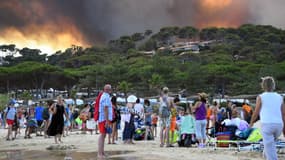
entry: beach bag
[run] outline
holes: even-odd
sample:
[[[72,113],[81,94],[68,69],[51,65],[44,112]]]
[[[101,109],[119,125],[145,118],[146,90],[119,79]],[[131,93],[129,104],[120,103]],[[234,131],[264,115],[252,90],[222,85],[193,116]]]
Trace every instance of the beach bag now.
[[[172,133],[173,132],[169,131],[169,143],[172,143],[173,144],[177,142],[179,138],[179,136],[177,130],[174,131],[174,136],[172,141],[171,142]]]
[[[249,142],[260,142],[258,141],[262,140],[262,135],[260,129],[254,129],[251,133],[247,140]]]
[[[152,136],[151,133],[148,133],[147,136],[147,140],[154,140],[153,134]]]
[[[99,108],[101,96],[103,95],[103,92],[100,92],[97,97],[95,101],[94,108],[94,120],[97,121],[99,120]]]
[[[92,118],[91,120],[87,120],[86,125],[87,129],[91,130],[95,130],[96,128],[96,123]]]

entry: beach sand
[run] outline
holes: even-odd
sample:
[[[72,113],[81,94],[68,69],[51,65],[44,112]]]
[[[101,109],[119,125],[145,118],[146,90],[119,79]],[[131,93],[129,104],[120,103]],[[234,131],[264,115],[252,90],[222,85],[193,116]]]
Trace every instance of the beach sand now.
[[[22,130],[22,134],[14,141],[6,141],[5,137],[7,130],[0,129],[0,160],[9,159],[39,159],[43,160],[48,159],[64,159],[68,160],[68,157],[72,157],[72,160],[78,159],[95,160],[96,158],[98,135],[82,134],[79,131],[73,132],[68,136],[63,138],[64,143],[60,145],[59,148],[70,147],[70,149],[57,152],[46,150],[50,147],[58,147],[54,142],[54,138],[45,139],[42,137],[37,137],[33,134],[31,139],[24,139],[24,130]],[[156,138],[155,141],[135,141],[136,145],[126,145],[119,141],[118,144],[105,144],[105,149],[109,157],[108,159],[121,160],[131,160],[135,159],[142,160],[181,160],[179,159],[188,160],[197,160],[195,159],[204,160],[262,160],[262,152],[246,151],[237,152],[237,150],[230,150],[225,148],[216,150],[210,147],[205,149],[189,148],[181,148],[177,147],[171,148],[163,148],[159,147],[159,138]],[[285,159],[285,155],[280,153],[280,159]]]

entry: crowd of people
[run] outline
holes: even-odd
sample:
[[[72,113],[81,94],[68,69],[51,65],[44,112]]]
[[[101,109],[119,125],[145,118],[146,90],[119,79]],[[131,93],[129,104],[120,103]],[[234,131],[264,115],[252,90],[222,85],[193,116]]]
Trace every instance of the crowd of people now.
[[[160,124],[160,147],[174,147],[176,142],[178,141],[179,146],[196,144],[197,148],[205,148],[207,137],[215,133],[223,126],[235,126],[237,135],[251,128],[256,120],[260,118],[262,125],[262,133],[265,145],[265,152],[267,157],[276,158],[274,147],[273,145],[274,139],[278,138],[282,132],[282,127],[284,135],[285,111],[282,96],[274,92],[275,84],[273,77],[267,77],[262,80],[262,87],[265,92],[258,97],[255,111],[246,101],[242,104],[238,104],[228,100],[225,106],[215,101],[211,104],[208,100],[208,95],[205,93],[198,93],[196,102],[185,105],[181,105],[179,97],[170,97],[168,88],[164,86],[158,101],[158,109],[157,113],[148,99],[141,103],[141,99],[133,95],[129,96],[124,107],[119,107],[117,103],[117,97],[112,95],[112,90],[111,85],[105,85],[104,89],[93,103],[87,104],[80,111],[71,105],[66,104],[63,98],[59,96],[56,101],[47,101],[45,108],[43,103],[39,103],[32,107],[27,108],[19,107],[15,107],[15,101],[11,100],[6,108],[1,115],[1,125],[5,128],[7,123],[7,141],[16,139],[21,130],[20,128],[25,128],[25,138],[31,138],[31,134],[34,133],[38,136],[44,136],[44,138],[54,137],[55,143],[62,143],[62,137],[66,136],[75,129],[80,129],[84,135],[88,132],[99,134],[98,145],[98,157],[105,157],[104,150],[105,139],[108,134],[108,144],[116,144],[121,136],[123,144],[134,144],[134,140],[152,140],[158,135],[157,130],[157,125]],[[123,130],[120,136],[118,130]],[[136,130],[144,131],[142,134]]]

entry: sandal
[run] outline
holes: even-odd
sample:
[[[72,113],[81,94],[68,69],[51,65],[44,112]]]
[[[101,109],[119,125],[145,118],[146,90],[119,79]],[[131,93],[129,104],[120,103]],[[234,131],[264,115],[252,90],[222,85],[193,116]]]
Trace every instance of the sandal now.
[[[8,138],[7,137],[6,141],[10,141],[12,139]]]
[[[160,147],[164,147],[164,144],[160,144]]]

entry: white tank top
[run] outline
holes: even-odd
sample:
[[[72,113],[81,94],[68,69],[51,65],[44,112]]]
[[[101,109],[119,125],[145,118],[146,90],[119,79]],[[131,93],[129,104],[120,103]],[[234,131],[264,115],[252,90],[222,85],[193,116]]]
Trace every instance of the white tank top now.
[[[283,102],[283,97],[277,93],[275,92],[265,92],[260,95],[261,99],[261,106],[260,117],[261,123],[274,123],[283,124],[281,108],[281,106]]]

